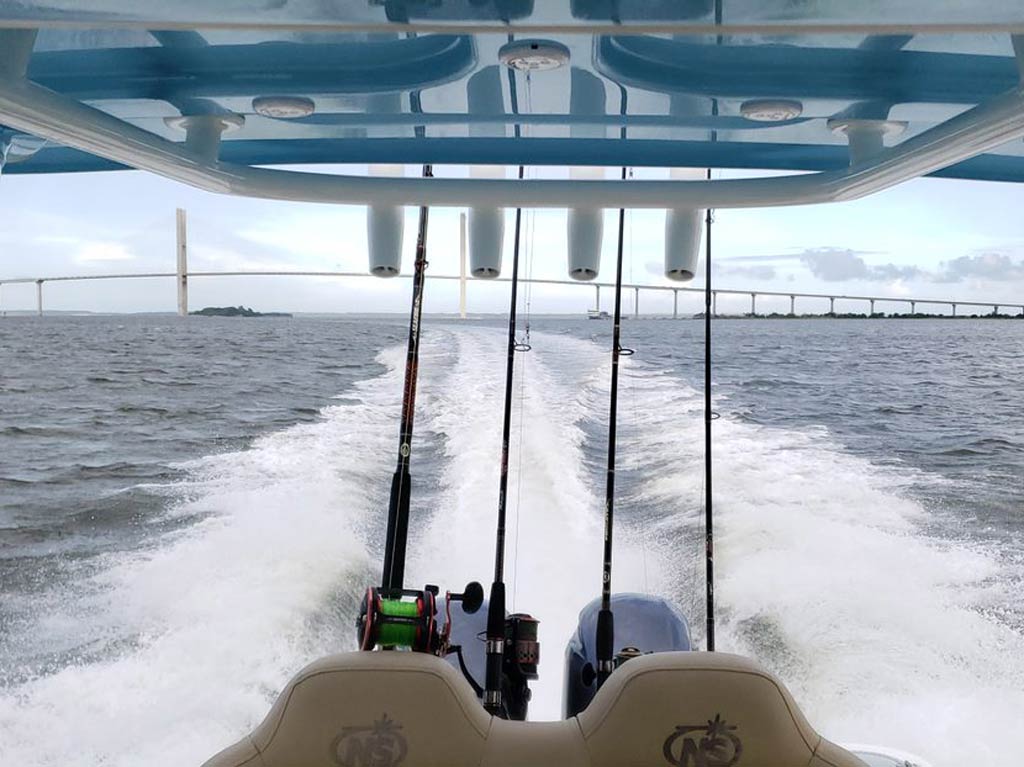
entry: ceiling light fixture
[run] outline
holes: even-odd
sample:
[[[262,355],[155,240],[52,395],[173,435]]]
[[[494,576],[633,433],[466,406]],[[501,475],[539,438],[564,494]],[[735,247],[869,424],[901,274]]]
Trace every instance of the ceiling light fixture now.
[[[740,107],[740,114],[747,119],[759,122],[781,122],[798,118],[802,113],[802,103],[796,100],[780,99],[754,99],[743,102]]]
[[[570,50],[564,45],[555,41],[543,40],[520,40],[508,43],[499,50],[498,58],[502,64],[513,69],[524,72],[550,71],[564,66],[570,61]]]
[[[310,116],[315,112],[315,103],[310,99],[305,97],[283,96],[262,96],[254,99],[252,105],[254,112],[262,116],[277,119],[297,119]]]

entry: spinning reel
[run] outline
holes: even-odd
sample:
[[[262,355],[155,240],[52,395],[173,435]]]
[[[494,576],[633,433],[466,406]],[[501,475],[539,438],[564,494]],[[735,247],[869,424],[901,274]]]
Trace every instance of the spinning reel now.
[[[503,692],[502,703],[507,719],[525,721],[529,702],[532,696],[528,685],[529,681],[539,678],[538,668],[540,657],[540,644],[538,640],[539,621],[526,613],[513,613],[505,618],[505,645],[502,660]]]

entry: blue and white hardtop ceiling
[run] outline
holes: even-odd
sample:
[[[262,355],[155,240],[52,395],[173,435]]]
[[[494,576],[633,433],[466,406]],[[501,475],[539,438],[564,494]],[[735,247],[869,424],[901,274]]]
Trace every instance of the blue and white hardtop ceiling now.
[[[1020,91],[1024,54],[1024,4],[1021,0],[857,2],[847,0],[138,0],[0,0],[0,128],[8,159],[3,173],[50,173],[139,167],[217,191],[296,200],[304,195],[279,188],[284,173],[249,166],[316,164],[396,164],[734,168],[822,171],[821,179],[849,179],[852,169],[910,163],[909,174],[1024,182],[1024,100]],[[415,192],[388,193],[387,178],[369,179],[383,185],[363,188],[367,201],[413,202]],[[361,194],[328,190],[326,183],[310,199],[357,202]],[[468,191],[437,194],[437,204],[468,204],[476,197]],[[795,188],[770,205],[806,202]],[[539,195],[539,205],[565,204],[565,198]],[[656,195],[631,202],[655,208]],[[526,200],[496,193],[497,203]]]

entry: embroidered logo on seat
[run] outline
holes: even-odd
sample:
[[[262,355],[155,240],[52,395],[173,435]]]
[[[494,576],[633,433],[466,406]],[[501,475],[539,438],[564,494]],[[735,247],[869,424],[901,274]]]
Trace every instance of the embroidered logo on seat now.
[[[400,732],[402,726],[389,718],[386,713],[370,726],[345,727],[331,745],[331,758],[340,767],[398,767],[408,753],[408,744]]]
[[[729,725],[721,717],[719,713],[714,718],[701,725],[679,725],[665,740],[663,746],[663,754],[668,763],[676,767],[731,767],[739,762],[742,752],[742,742],[736,734],[737,725]]]

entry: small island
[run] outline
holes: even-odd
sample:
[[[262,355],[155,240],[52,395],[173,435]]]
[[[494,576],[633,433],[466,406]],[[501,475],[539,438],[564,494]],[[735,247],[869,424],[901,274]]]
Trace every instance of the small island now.
[[[240,305],[237,307],[206,307],[200,310],[188,313],[195,316],[220,317],[292,317],[291,313],[274,312],[262,313]]]

